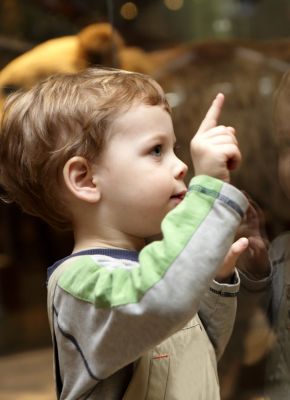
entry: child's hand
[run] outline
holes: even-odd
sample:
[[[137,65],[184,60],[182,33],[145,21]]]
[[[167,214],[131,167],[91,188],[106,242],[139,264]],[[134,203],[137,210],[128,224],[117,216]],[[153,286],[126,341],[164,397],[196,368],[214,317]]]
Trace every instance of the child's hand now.
[[[208,111],[197,132],[191,141],[191,155],[196,175],[207,175],[215,177],[228,182],[230,181],[230,171],[236,168],[239,164],[241,160],[241,154],[239,150],[234,128],[220,125],[218,127],[218,119],[220,115],[224,101],[224,95],[219,92]]]
[[[248,249],[240,256],[237,262],[237,267],[252,279],[259,280],[269,276],[271,269],[268,254],[269,241],[268,240],[265,233],[265,227],[264,214],[257,204],[246,194],[249,200],[249,207],[245,215],[237,232],[236,237],[247,237],[249,241]]]
[[[245,252],[247,248],[249,243],[247,238],[243,237],[237,240],[237,241],[233,243],[225,258],[223,263],[220,268],[215,278],[216,281],[226,283],[230,282],[239,257],[241,256],[241,254]]]

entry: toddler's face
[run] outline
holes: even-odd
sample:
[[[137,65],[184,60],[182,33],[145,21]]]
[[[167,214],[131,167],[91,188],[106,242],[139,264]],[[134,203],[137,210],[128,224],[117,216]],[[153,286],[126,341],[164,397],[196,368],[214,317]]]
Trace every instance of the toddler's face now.
[[[111,227],[127,235],[140,238],[145,238],[159,233],[161,221],[168,212],[181,202],[186,192],[186,187],[183,180],[187,171],[187,167],[175,154],[175,137],[171,117],[168,112],[160,106],[149,106],[140,104],[134,106],[115,120],[112,126],[110,140],[96,169],[101,192],[101,206],[107,220]]]

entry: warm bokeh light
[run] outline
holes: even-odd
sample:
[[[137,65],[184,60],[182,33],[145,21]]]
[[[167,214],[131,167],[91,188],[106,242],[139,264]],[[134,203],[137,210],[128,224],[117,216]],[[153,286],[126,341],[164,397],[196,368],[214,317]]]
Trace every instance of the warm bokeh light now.
[[[232,28],[232,23],[230,19],[228,18],[222,18],[214,20],[212,25],[213,27],[214,32],[217,34],[225,34],[230,33],[233,27]]]
[[[164,0],[164,3],[167,8],[171,10],[175,10],[174,11],[181,9],[179,8],[182,8],[184,2],[182,1],[184,0]]]
[[[121,7],[120,12],[121,16],[125,19],[130,20],[132,20],[136,18],[138,14],[138,9],[135,3],[131,2],[127,2]]]

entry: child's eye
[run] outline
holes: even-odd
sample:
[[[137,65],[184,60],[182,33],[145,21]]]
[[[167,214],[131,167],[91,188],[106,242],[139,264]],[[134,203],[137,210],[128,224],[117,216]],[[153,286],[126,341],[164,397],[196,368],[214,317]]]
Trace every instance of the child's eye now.
[[[151,152],[152,155],[159,157],[162,155],[162,145],[158,145],[154,146],[154,147]]]

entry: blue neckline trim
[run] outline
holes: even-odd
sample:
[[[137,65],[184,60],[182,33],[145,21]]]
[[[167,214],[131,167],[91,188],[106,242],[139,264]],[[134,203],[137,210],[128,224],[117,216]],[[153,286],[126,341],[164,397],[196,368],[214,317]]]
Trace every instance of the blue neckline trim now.
[[[132,261],[138,262],[139,253],[137,251],[121,249],[105,248],[97,248],[93,249],[83,250],[72,254],[59,260],[47,269],[47,279],[49,279],[51,275],[58,266],[66,260],[73,257],[83,255],[105,255],[118,259],[124,259]]]

